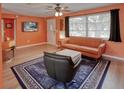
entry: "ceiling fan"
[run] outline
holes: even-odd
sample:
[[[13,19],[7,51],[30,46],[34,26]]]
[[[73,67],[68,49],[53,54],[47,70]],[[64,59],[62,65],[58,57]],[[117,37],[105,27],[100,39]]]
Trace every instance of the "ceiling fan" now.
[[[64,12],[65,13],[70,12],[72,11],[68,9],[70,7],[66,6],[65,6],[61,4],[58,3],[50,6],[47,6],[47,10],[52,11],[56,12],[55,13],[55,16],[62,16]]]
[[[61,16],[66,13],[73,11],[68,9],[70,8],[67,6],[67,4],[60,3],[62,4],[58,3],[53,3],[55,4],[47,3],[26,3],[27,8],[28,7],[35,8],[44,8],[48,10],[45,12],[46,14],[50,15],[54,13],[56,17],[57,16]]]

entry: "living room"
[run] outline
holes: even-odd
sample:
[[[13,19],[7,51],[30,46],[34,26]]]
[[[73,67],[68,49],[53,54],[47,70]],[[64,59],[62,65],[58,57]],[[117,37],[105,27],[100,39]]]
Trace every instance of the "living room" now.
[[[124,65],[123,60],[124,62],[124,49],[123,51],[124,43],[124,27],[123,29],[124,21],[124,3],[113,3],[115,4],[107,3],[92,3],[88,4],[78,3],[80,4],[74,3],[63,4],[59,3],[55,4],[44,3],[40,4],[26,3],[18,4],[14,3],[10,4],[6,4],[2,3],[0,8],[1,26],[1,33],[0,44],[1,54],[0,58],[3,59],[0,66],[4,67],[0,71],[3,71],[3,78],[1,82],[3,81],[3,88],[7,89],[24,88],[28,88],[32,89],[39,88],[56,88],[54,89],[63,88],[70,88],[74,89],[83,88],[91,89],[98,88],[109,89],[120,88],[124,88],[123,77],[124,70],[123,69]],[[47,53],[56,53],[61,54],[69,56],[70,54],[71,58],[70,61],[78,60],[79,64],[76,63],[76,69],[77,73],[71,80],[69,83],[65,83],[61,84],[63,80],[59,82],[58,78],[56,81],[51,80],[56,78],[49,73],[49,67],[47,61],[45,64],[47,69],[46,73],[44,72],[36,72],[37,70],[44,71],[44,67],[40,68],[37,61],[42,60],[45,55],[44,60],[48,61],[47,57],[49,57]],[[90,83],[87,83],[86,80],[90,80],[89,77],[91,78],[92,74],[99,80],[93,80],[97,82],[90,81]],[[56,15],[56,7],[61,7],[65,9],[65,11],[60,12]],[[80,62],[78,59],[73,60],[72,56],[77,56],[77,54],[79,59],[82,58]],[[112,11],[116,11],[115,17],[112,21]],[[31,25],[35,26],[33,31],[27,27]],[[50,77],[46,76],[42,75],[43,73],[46,75],[47,71]],[[25,71],[29,73],[29,74],[24,73],[23,69],[20,68],[24,68]],[[83,80],[83,73],[87,74]],[[39,14],[36,10],[41,9],[42,7]],[[94,72],[97,67],[99,71]],[[83,70],[87,70],[86,72],[81,73]],[[101,64],[101,71],[100,67],[97,63]],[[41,79],[39,83],[38,82],[39,77]],[[33,73],[33,68],[36,70]],[[104,29],[104,32],[100,31]],[[82,65],[82,59],[84,63]],[[62,65],[58,66],[61,68]],[[113,28],[115,30],[110,30]],[[92,69],[88,71],[87,69]],[[61,74],[59,74],[61,77],[62,78]],[[46,80],[43,78],[47,78]],[[50,83],[46,81],[50,81]],[[89,85],[88,87],[85,85]],[[85,67],[83,66],[88,65]]]

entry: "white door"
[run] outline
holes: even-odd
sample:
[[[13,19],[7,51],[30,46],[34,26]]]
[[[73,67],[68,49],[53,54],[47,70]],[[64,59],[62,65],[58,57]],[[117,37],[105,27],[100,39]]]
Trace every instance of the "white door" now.
[[[56,20],[54,19],[48,19],[47,22],[47,40],[49,44],[56,45]]]

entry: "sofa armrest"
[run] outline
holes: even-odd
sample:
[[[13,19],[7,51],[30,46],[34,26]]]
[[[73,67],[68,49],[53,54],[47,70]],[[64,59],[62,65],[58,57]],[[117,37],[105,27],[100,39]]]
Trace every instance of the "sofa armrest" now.
[[[98,48],[99,49],[99,53],[100,55],[105,52],[105,48],[106,44],[105,43],[101,43]]]
[[[64,38],[66,39],[62,39],[60,40],[61,44],[62,45],[68,43],[69,39],[70,38]]]

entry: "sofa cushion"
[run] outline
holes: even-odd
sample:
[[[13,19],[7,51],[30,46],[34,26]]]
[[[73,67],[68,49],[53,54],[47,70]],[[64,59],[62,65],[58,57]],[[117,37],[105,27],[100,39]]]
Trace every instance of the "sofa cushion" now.
[[[99,46],[102,41],[103,43],[103,40],[98,38],[82,37],[76,37],[73,36],[69,37],[69,44],[74,44],[82,46],[88,46],[96,48],[98,48],[98,46]]]
[[[75,51],[76,47],[74,47],[79,45],[69,44],[65,44],[63,45],[62,46],[62,47],[70,49],[74,49]]]
[[[85,41],[86,45],[86,46],[95,47],[93,48],[98,48],[98,46],[104,41],[102,39],[96,38],[92,38],[88,37],[88,39],[87,37]]]
[[[71,37],[73,36],[69,37],[69,39],[68,43],[71,44],[82,45],[84,41],[82,37]],[[85,43],[84,44],[85,46]]]
[[[98,49],[96,48],[84,46],[77,46],[77,50],[82,51],[80,52],[85,52],[93,54],[96,54],[97,56],[98,52]]]
[[[94,54],[98,54],[98,50],[99,49],[90,47],[77,45],[71,44],[65,44],[63,45],[62,46],[62,47],[70,49],[73,49],[78,51],[90,53]]]

